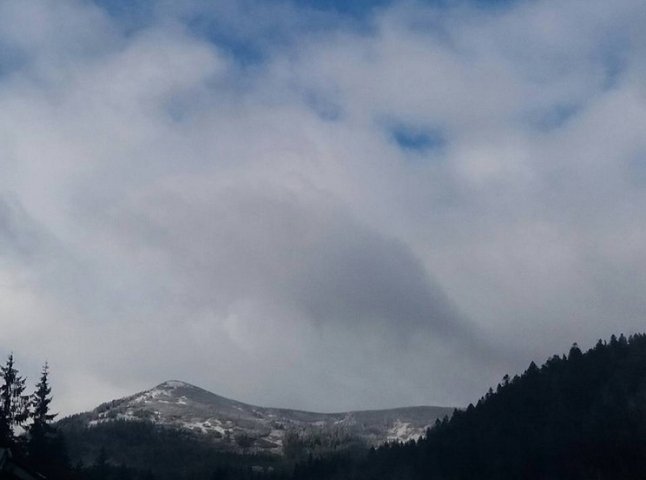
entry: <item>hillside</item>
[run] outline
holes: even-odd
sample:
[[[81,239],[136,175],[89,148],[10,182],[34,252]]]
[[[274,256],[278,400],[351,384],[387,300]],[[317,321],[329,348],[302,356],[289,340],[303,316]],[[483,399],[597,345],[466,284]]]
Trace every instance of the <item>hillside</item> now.
[[[424,439],[404,445],[391,445],[377,449],[365,458],[340,457],[320,460],[298,468],[293,478],[372,480],[394,478],[402,480],[438,479],[447,480],[490,479],[625,480],[646,478],[646,335],[634,335],[629,338],[613,336],[608,343],[599,341],[594,348],[583,354],[575,344],[567,356],[554,356],[539,368],[533,362],[523,374],[512,379],[505,377],[500,385],[464,411],[456,411],[450,420],[439,422]]]
[[[242,454],[255,457],[248,461],[253,464],[272,462],[272,456],[282,455],[295,460],[313,454],[317,456],[343,450],[360,449],[390,441],[406,441],[419,438],[436,420],[451,413],[452,409],[441,407],[413,407],[381,410],[334,413],[320,413],[255,406],[225,398],[185,382],[172,380],[163,383],[149,390],[103,404],[91,411],[63,419],[57,424],[66,437],[72,459],[87,464],[94,462],[102,447],[106,448],[111,461],[146,468],[151,463],[145,458],[156,459],[168,444],[175,444],[176,451],[183,448],[191,459],[198,451],[204,455],[224,457]],[[133,461],[133,452],[137,452]]]

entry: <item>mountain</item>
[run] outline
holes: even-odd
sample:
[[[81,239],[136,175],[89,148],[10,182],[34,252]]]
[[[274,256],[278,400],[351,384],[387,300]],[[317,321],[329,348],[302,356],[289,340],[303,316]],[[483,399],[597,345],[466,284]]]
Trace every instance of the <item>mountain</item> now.
[[[64,432],[74,429],[76,434],[83,429],[96,429],[117,421],[128,422],[145,422],[157,426],[178,429],[209,441],[223,451],[237,453],[266,453],[296,455],[309,451],[313,445],[323,449],[327,443],[331,448],[340,443],[350,444],[356,442],[366,445],[376,445],[389,441],[406,441],[419,438],[438,419],[451,414],[453,409],[441,407],[416,407],[337,413],[318,413],[285,409],[260,407],[225,398],[193,385],[172,379],[149,390],[127,397],[102,404],[94,410],[61,420],[58,425]]]

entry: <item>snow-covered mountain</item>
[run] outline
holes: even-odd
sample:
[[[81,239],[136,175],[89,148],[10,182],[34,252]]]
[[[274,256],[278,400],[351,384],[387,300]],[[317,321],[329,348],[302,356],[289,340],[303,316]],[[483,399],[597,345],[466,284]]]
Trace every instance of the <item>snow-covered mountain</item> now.
[[[184,429],[208,437],[225,449],[232,451],[263,451],[281,453],[295,440],[305,441],[313,436],[320,438],[355,438],[372,445],[394,440],[405,441],[418,438],[435,420],[451,413],[452,409],[441,407],[413,407],[384,410],[358,411],[339,413],[317,413],[285,409],[258,407],[222,397],[188,383],[173,380],[165,382],[149,390],[124,398],[105,403],[90,412],[75,416],[76,424],[80,419],[89,429],[116,420],[139,421],[149,421],[159,425]]]

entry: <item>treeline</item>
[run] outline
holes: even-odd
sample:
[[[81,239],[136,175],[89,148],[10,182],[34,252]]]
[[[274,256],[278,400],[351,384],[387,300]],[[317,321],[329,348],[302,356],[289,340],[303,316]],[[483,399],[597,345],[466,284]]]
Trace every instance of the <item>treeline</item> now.
[[[354,434],[346,428],[340,427],[331,427],[326,427],[294,429],[287,430],[283,439],[283,454],[286,460],[297,463],[304,460],[311,458],[327,457],[342,452],[347,454],[356,453],[366,450],[368,446],[366,441]]]
[[[250,454],[244,455],[224,451],[208,437],[188,430],[156,425],[148,421],[111,420],[88,427],[81,414],[61,420],[60,427],[64,433],[70,456],[78,471],[86,473],[91,480],[120,480],[139,479],[174,480],[178,479],[197,480],[246,480],[259,479],[267,473],[281,468],[281,457],[268,454]]]
[[[358,457],[344,456],[310,461],[298,467],[292,478],[316,480],[346,479],[351,480],[433,480],[509,479],[542,480],[626,480],[646,478],[646,335],[633,335],[628,338],[622,335],[607,342],[601,341],[584,354],[575,343],[567,355],[553,357],[540,367],[532,362],[522,375],[511,378],[505,376],[499,385],[465,410],[456,410],[450,419],[439,420],[422,440],[405,444],[389,444]]]

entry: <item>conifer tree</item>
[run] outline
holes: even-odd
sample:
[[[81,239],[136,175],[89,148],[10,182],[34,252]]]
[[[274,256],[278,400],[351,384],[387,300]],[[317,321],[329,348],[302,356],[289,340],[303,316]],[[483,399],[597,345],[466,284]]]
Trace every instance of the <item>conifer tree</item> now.
[[[0,444],[11,445],[15,442],[15,429],[22,426],[29,417],[29,397],[24,395],[25,385],[25,379],[20,376],[14,364],[13,354],[10,354],[5,365],[0,368],[0,376],[2,383],[0,386]]]
[[[49,384],[49,367],[47,363],[45,363],[41,371],[41,377],[36,387],[36,391],[31,395],[32,415],[33,422],[32,427],[36,426],[41,427],[49,427],[50,422],[58,415],[52,413],[51,415],[49,406],[52,400],[51,395],[51,388]]]
[[[54,449],[52,444],[55,439],[54,430],[50,423],[57,415],[50,413],[51,393],[51,388],[49,384],[49,368],[46,362],[42,369],[40,379],[33,394],[30,399],[32,423],[29,428],[29,448],[30,454],[34,459],[44,460]]]

